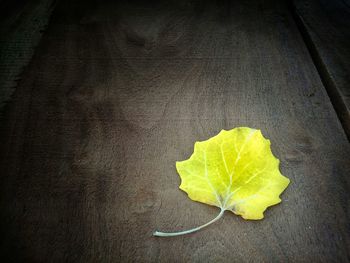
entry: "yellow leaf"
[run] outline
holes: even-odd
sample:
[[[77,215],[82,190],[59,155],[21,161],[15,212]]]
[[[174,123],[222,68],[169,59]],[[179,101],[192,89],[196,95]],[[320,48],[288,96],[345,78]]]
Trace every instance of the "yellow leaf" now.
[[[205,141],[195,143],[194,152],[191,157],[187,160],[176,163],[176,167],[182,181],[180,187],[181,190],[185,191],[192,200],[219,207],[221,211],[219,215],[211,221],[204,225],[190,230],[180,232],[170,233],[155,232],[155,236],[172,236],[194,232],[214,222],[221,217],[226,210],[230,211],[247,219],[258,220],[264,217],[263,213],[267,207],[274,205],[282,201],[279,196],[285,189],[288,185],[290,181],[279,172],[279,160],[272,154],[270,146],[270,141],[264,138],[260,130],[253,129],[245,127],[240,127],[228,131],[223,130],[217,135]]]

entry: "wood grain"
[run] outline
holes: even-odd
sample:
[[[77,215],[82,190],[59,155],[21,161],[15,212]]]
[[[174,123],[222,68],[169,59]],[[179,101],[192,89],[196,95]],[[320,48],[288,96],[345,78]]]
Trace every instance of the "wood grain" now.
[[[9,101],[13,93],[24,67],[28,64],[32,57],[35,48],[38,44],[47,25],[54,6],[53,4],[53,0],[4,0],[0,2],[0,118],[2,113],[2,110],[7,101]]]
[[[1,255],[8,260],[30,262],[331,262],[348,262],[350,257],[349,162],[350,151],[348,142],[306,48],[285,4],[280,1],[188,1],[152,2],[134,1],[117,2],[67,1],[58,3],[49,26],[6,111],[0,131],[1,211]],[[262,129],[263,134],[271,139],[273,152],[281,161],[281,172],[292,180],[282,198],[284,202],[267,210],[263,221],[246,221],[230,213],[214,225],[193,235],[164,239],[151,236],[155,229],[166,231],[187,229],[201,224],[216,216],[219,209],[191,201],[178,187],[180,181],[175,169],[175,161],[190,157],[194,143],[236,126],[248,126]]]
[[[329,95],[345,130],[350,141],[350,87],[349,89],[350,76],[350,0],[344,0],[327,1],[321,0],[310,0],[304,1],[294,0],[294,6],[297,18],[300,22],[303,31],[310,43],[310,48],[319,71],[322,76]]]

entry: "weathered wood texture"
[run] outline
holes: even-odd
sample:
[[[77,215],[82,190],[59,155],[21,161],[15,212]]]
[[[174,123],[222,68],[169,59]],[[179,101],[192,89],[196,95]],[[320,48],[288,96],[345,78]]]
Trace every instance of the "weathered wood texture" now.
[[[53,0],[4,0],[0,2],[0,114],[1,116],[3,106],[10,98],[16,86],[24,67],[28,64],[48,22],[53,8]]]
[[[6,111],[1,136],[1,255],[9,259],[43,262],[324,262],[348,262],[350,257],[349,144],[296,26],[282,1],[182,1],[146,3],[142,1],[108,2],[67,1],[58,4],[48,28]],[[215,135],[223,128],[229,129],[238,126],[248,126],[262,129],[264,135],[271,139],[273,152],[281,159],[281,172],[292,180],[284,195],[282,204],[269,208],[262,221],[246,221],[228,212],[220,222],[192,235],[165,239],[152,237],[153,230],[180,230],[199,225],[216,216],[219,209],[191,201],[178,187],[180,181],[175,169],[175,161],[185,159],[191,154],[194,142]]]
[[[344,128],[350,141],[350,48],[350,0],[335,0],[331,1],[323,0],[294,0],[294,7],[302,25],[307,34],[310,39],[310,47],[315,56],[316,63],[323,78],[330,97],[337,112],[340,118]]]

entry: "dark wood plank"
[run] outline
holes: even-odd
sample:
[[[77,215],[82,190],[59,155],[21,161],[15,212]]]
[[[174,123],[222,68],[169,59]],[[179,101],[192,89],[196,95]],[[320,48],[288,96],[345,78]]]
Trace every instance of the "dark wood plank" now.
[[[284,3],[280,1],[178,1],[146,3],[142,1],[114,2],[67,1],[59,3],[48,28],[7,109],[0,135],[1,144],[0,159],[1,182],[0,195],[2,243],[0,247],[3,257],[23,261],[136,262],[349,262],[350,240],[349,211],[349,144],[300,35]],[[291,184],[284,194],[282,204],[269,209],[262,221],[247,221],[228,213],[216,224],[193,235],[166,239],[152,237],[153,230],[178,230],[200,225],[217,215],[218,209],[191,201],[178,187],[180,181],[175,169],[175,161],[185,159],[191,154],[194,142],[214,135],[224,128],[229,129],[238,126],[259,127],[272,142],[273,152],[281,159],[281,172],[291,179]]]
[[[350,0],[336,0],[332,1],[320,0],[294,0],[294,7],[303,30],[309,39],[311,52],[314,54],[314,58],[332,101],[350,141],[350,87],[349,89],[350,76]]]
[[[10,98],[16,86],[24,67],[28,64],[33,55],[34,50],[41,38],[42,34],[46,27],[54,6],[53,0],[4,0],[0,2],[0,118],[3,107]]]

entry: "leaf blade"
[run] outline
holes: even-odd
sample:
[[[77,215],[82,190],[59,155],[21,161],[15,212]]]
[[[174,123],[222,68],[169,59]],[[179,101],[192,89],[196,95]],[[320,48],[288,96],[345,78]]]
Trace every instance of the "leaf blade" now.
[[[264,138],[260,130],[253,129],[246,127],[240,127],[228,131],[223,130],[217,135],[205,141],[197,142],[195,144],[193,153],[189,159],[176,163],[176,167],[181,179],[180,189],[186,192],[192,200],[219,207],[225,210],[229,210],[241,216],[245,219],[258,220],[264,217],[263,212],[270,206],[277,204],[281,202],[279,195],[283,192],[290,182],[288,178],[284,177],[280,172],[279,167],[279,160],[272,154],[270,146],[270,141]]]

